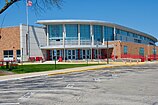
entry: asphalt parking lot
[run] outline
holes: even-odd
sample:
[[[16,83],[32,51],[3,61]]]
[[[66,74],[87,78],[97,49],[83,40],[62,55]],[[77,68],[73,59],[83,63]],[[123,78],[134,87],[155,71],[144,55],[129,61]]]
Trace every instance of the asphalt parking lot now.
[[[136,66],[108,68],[94,71],[90,71],[66,74],[50,76],[43,76],[21,79],[17,80],[3,81],[0,82],[0,105],[158,105],[158,64],[156,63],[147,64]]]

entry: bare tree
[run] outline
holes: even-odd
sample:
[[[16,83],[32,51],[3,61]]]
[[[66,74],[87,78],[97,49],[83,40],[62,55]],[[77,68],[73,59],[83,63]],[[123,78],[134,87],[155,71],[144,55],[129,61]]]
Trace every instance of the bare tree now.
[[[51,8],[53,6],[57,6],[55,7],[61,8],[61,7],[63,0],[32,0],[33,6],[33,8],[37,11],[35,12],[39,12],[40,10],[40,12],[47,9]],[[6,10],[12,5],[18,2],[19,1],[27,1],[25,0],[2,0],[4,1],[1,0],[1,4],[3,1],[4,6],[2,6],[2,8],[0,10],[0,14],[1,14]]]

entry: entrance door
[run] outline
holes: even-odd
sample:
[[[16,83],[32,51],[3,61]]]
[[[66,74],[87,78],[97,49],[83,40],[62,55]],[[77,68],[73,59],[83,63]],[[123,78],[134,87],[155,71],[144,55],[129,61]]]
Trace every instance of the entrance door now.
[[[71,54],[72,56],[71,50],[67,50],[67,58],[71,60]]]
[[[76,50],[72,50],[72,59],[76,59]]]
[[[91,54],[90,50],[87,50],[87,55],[86,53],[87,57],[86,55],[87,59],[90,59],[91,58]]]
[[[52,59],[53,55],[53,50],[47,50],[47,60],[52,60],[53,58]]]
[[[82,52],[82,59],[90,59],[91,55],[91,51],[88,49],[83,49]]]
[[[59,59],[59,57],[62,57],[62,50],[57,50],[55,51],[55,50],[53,50],[53,59],[52,60],[55,60],[55,57],[56,57],[56,59]],[[55,54],[55,53],[57,53]],[[55,56],[56,55],[56,56]]]
[[[82,55],[83,57],[81,58],[86,59],[86,50],[82,50]]]
[[[76,59],[76,50],[67,50],[67,58],[71,60],[74,59]]]
[[[59,59],[60,55],[60,50],[57,50],[57,59]]]

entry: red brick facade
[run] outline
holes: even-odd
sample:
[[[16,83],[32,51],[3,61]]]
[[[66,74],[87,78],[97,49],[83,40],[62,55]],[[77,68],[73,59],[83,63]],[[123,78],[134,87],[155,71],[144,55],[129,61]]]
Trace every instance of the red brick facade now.
[[[153,51],[153,49],[157,49],[155,50],[158,51],[158,46],[148,45],[135,43],[131,42],[126,42],[117,41],[113,42],[109,42],[109,45],[113,45],[114,47],[111,53],[113,54],[111,56],[115,55],[114,54],[115,52],[115,54],[118,58],[122,58],[124,54],[124,46],[127,46],[128,47],[127,54],[128,55],[132,58],[135,56],[139,56],[139,50],[140,48],[144,48],[144,56],[146,59],[147,61],[147,58],[151,57],[149,56],[154,56]]]
[[[16,58],[16,50],[20,50],[20,27],[7,27],[9,28],[4,28],[0,29],[0,60],[4,59],[3,58],[3,51],[6,50],[13,50],[14,57]]]

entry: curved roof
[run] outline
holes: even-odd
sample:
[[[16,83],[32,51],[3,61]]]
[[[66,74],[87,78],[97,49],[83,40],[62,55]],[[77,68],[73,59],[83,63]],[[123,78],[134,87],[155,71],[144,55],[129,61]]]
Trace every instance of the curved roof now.
[[[115,28],[123,30],[134,33],[144,36],[151,39],[155,42],[157,42],[158,40],[154,37],[153,36],[146,33],[144,33],[140,31],[130,28],[116,24],[108,22],[95,20],[38,20],[37,23],[45,25],[54,24],[90,24],[94,25],[94,24],[107,26],[111,27],[115,27]]]

